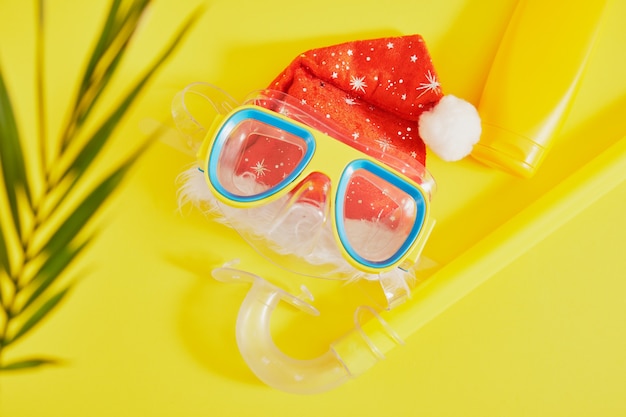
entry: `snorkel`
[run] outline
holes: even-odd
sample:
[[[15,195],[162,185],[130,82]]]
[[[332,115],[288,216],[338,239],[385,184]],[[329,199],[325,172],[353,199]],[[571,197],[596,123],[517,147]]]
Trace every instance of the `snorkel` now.
[[[272,338],[270,328],[271,317],[278,304],[283,301],[308,314],[319,315],[318,311],[304,299],[290,294],[256,275],[236,269],[225,267],[215,269],[212,276],[217,280],[223,282],[250,283],[251,287],[240,307],[236,328],[237,345],[242,356],[246,363],[256,376],[267,385],[280,390],[300,394],[312,394],[332,389],[361,374],[380,360],[384,359],[384,353],[397,344],[404,343],[398,334],[370,307],[362,306],[354,312],[354,329],[330,345],[326,352],[313,359],[296,359],[285,354],[277,347]],[[377,319],[376,323],[361,325],[363,313],[368,313]]]

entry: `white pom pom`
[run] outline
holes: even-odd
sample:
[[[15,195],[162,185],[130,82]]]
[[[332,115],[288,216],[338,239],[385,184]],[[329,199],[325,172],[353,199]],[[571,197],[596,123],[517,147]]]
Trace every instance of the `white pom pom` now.
[[[443,96],[436,106],[421,115],[419,121],[419,134],[429,148],[445,161],[454,161],[462,159],[471,152],[474,144],[478,142],[481,132],[481,124],[479,115],[474,106],[466,101],[451,95]]]

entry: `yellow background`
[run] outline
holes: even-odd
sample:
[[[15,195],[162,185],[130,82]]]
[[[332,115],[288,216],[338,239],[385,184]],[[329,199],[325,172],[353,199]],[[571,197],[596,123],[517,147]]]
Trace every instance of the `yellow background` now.
[[[286,309],[276,324],[277,344],[295,356],[310,357],[320,353],[349,326],[353,288],[289,276],[267,265],[228,230],[188,207],[178,212],[175,179],[194,159],[160,142],[148,151],[100,218],[102,232],[76,270],[88,272],[56,313],[10,353],[15,357],[44,354],[65,359],[63,366],[0,376],[0,415],[8,417],[41,416],[320,416],[590,416],[626,416],[626,219],[626,184],[621,184],[532,248],[520,248],[508,264],[471,293],[434,318],[367,373],[330,392],[312,396],[297,396],[276,391],[258,382],[237,353],[234,334],[236,314],[247,288],[217,283],[208,276],[212,268],[239,256],[245,268],[263,273],[292,290],[302,282],[319,293],[321,317],[307,320]],[[207,1],[204,15],[169,65],[160,73],[115,138],[99,166],[103,167],[140,142],[147,118],[168,123],[168,105],[174,93],[192,81],[206,81],[219,85],[237,98],[266,85],[296,54],[311,48],[358,38],[419,33],[426,39],[445,91],[477,103],[494,52],[515,1],[449,0],[436,2],[419,0],[393,2],[321,0],[314,3],[277,0]],[[429,166],[441,188],[433,203],[439,223],[427,250],[436,264],[434,275],[482,239],[626,133],[626,26],[626,2],[614,0],[610,5],[593,60],[562,135],[536,179],[519,181],[468,160],[449,165],[430,157]],[[80,69],[108,3],[100,1],[58,0],[49,2],[46,75],[51,135],[58,130]],[[35,136],[33,74],[33,11],[30,2],[0,1],[0,60],[19,118],[21,132],[26,138]],[[156,0],[114,87],[120,93],[199,1]]]

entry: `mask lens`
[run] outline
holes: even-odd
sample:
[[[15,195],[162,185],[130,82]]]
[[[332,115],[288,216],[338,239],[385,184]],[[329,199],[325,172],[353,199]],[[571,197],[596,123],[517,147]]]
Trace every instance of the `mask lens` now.
[[[310,156],[310,142],[307,137],[308,132],[292,127],[285,129],[272,123],[273,117],[261,114],[269,122],[249,117],[237,117],[226,123],[218,134],[210,159],[209,168],[217,190],[231,198],[252,201],[263,198],[279,190],[288,184],[301,172]]]
[[[394,176],[378,166],[373,165],[345,171],[350,174],[342,178],[340,186],[343,202],[340,216],[337,221],[340,236],[348,252],[358,260],[374,265],[384,266],[393,263],[406,253],[421,228],[424,218],[425,203],[418,189]]]

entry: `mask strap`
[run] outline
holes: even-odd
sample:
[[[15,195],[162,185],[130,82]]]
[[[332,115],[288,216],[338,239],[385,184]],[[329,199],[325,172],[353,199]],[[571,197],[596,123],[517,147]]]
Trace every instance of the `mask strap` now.
[[[200,146],[206,134],[208,128],[212,123],[216,116],[228,114],[232,110],[240,104],[227,93],[219,88],[208,83],[201,82],[197,82],[188,85],[182,90],[175,95],[171,105],[171,110],[172,116],[178,130],[184,139],[185,143],[185,147],[195,152]]]

